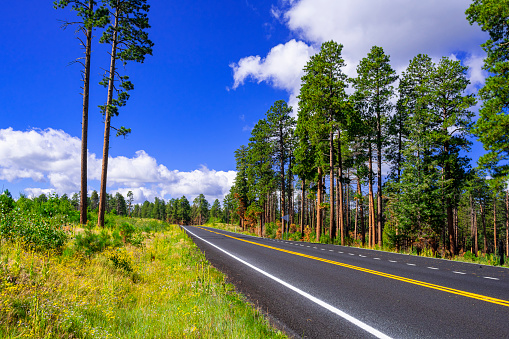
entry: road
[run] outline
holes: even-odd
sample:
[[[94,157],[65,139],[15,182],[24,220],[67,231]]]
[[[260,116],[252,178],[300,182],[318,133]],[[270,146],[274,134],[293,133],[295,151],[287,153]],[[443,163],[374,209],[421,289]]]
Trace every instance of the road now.
[[[232,233],[211,228],[185,226],[184,228],[214,266],[226,274],[230,282],[254,304],[270,317],[273,322],[291,336],[309,338],[509,338],[509,269],[348,247],[260,238]]]

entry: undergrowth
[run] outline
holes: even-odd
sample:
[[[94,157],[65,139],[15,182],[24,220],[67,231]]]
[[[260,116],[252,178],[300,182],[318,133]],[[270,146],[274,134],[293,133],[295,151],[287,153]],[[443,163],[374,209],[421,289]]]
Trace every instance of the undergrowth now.
[[[100,230],[92,227],[67,229],[60,224],[52,224],[53,229],[64,234],[64,243],[54,241],[55,246],[33,246],[26,236],[18,230],[0,238],[0,338],[285,338],[283,334],[271,328],[265,318],[239,295],[220,272],[210,266],[201,252],[179,227],[152,220],[116,218],[110,221],[108,227]]]

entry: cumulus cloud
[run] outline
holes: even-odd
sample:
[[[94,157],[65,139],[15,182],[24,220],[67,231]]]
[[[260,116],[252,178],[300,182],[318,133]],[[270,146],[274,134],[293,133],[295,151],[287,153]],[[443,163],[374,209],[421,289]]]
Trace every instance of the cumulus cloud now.
[[[484,64],[484,57],[477,55],[470,55],[463,61],[464,65],[469,67],[468,72],[468,76],[470,80],[470,84],[467,88],[467,92],[471,93],[475,93],[480,87],[484,86],[485,80],[489,73],[485,71],[482,68]]]
[[[303,68],[311,56],[317,52],[315,48],[303,42],[292,39],[285,44],[280,44],[272,48],[270,52],[263,58],[258,55],[242,58],[239,62],[230,64],[234,74],[234,82],[233,89],[243,85],[245,81],[250,79],[259,83],[263,81],[268,83],[276,88],[286,90],[290,95],[289,105],[294,106],[297,102],[297,96],[300,89],[301,78],[303,74]]]
[[[30,196],[37,196],[43,193],[71,194],[80,190],[80,163],[81,141],[60,130],[48,129],[44,130],[16,131],[11,128],[0,129],[0,180],[11,182],[23,179],[30,179],[35,183],[44,183],[49,184],[50,188],[31,187],[24,190]],[[211,201],[215,199],[222,199],[228,192],[233,183],[235,176],[235,171],[219,171],[211,170],[204,166],[199,169],[189,172],[181,172],[177,170],[170,170],[141,149],[131,158],[122,156],[109,158],[108,175],[108,190],[113,194],[119,192],[126,196],[128,191],[133,192],[135,202],[152,201],[155,197],[164,198],[176,198],[185,195],[189,200],[202,193]],[[101,159],[96,159],[96,154],[89,154],[88,163],[88,179],[94,181],[100,180]]]
[[[258,56],[247,56],[231,66],[234,71],[234,88],[243,84],[246,79],[251,79],[259,83],[263,81],[276,88],[285,89],[289,94],[290,100],[295,107],[303,68],[309,57],[317,51],[323,42],[333,40],[344,45],[343,56],[348,66],[343,71],[350,76],[356,76],[355,70],[361,58],[365,57],[373,45],[384,47],[386,54],[390,55],[393,68],[399,73],[407,67],[409,60],[419,53],[429,54],[433,59],[462,52],[473,57],[464,63],[474,68],[469,73],[473,86],[477,86],[484,81],[483,74],[478,66],[483,54],[479,46],[488,37],[476,26],[471,26],[466,19],[464,13],[470,4],[470,0],[437,0],[419,1],[397,0],[388,1],[370,0],[351,1],[347,0],[286,0],[281,2],[282,6],[271,8],[271,15],[283,21],[293,33],[303,41],[292,40],[274,47],[265,58]]]
[[[367,54],[372,45],[382,46],[391,55],[396,63],[407,62],[410,58],[419,53],[442,56],[458,50],[479,50],[479,41],[485,40],[485,36],[478,27],[469,25],[464,13],[472,1],[466,0],[452,0],[446,1],[438,0],[418,1],[396,0],[389,1],[369,0],[354,1],[340,0],[301,0],[290,5],[285,15],[289,29],[298,33],[301,38],[312,43],[320,43],[332,39],[345,45],[345,54],[349,59],[358,60]]]

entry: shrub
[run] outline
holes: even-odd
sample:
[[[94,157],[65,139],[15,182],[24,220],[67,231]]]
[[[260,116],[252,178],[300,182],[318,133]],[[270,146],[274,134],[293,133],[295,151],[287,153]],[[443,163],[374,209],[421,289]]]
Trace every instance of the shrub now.
[[[475,261],[477,259],[475,255],[472,252],[468,251],[464,253],[463,258],[467,260]]]
[[[0,225],[0,237],[7,240],[16,241],[21,241],[27,247],[38,251],[53,250],[60,251],[69,237],[62,227],[68,223],[67,217],[60,215],[49,217],[44,217],[27,211],[23,211],[17,208],[9,212],[5,212],[5,208],[1,210]]]
[[[330,244],[332,243],[330,238],[329,234],[323,233],[325,234],[321,234],[320,239],[320,243],[326,244]]]
[[[128,273],[133,272],[134,270],[134,264],[132,256],[123,248],[119,249],[113,250],[107,253],[107,256],[117,269],[120,269]]]
[[[272,222],[265,224],[265,233],[266,237],[273,238],[273,239],[276,237],[277,227],[276,223]]]
[[[303,241],[308,242],[312,241],[311,240],[311,236],[312,230],[309,226],[306,226],[304,230],[304,234]]]
[[[86,227],[83,233],[77,233],[74,242],[74,246],[77,251],[82,252],[88,256],[90,256],[98,252],[104,251],[106,248],[111,247],[117,246],[119,245],[112,240],[107,230],[103,229],[98,233],[93,232],[92,227]]]
[[[289,234],[289,240],[296,241],[301,241],[302,237],[302,233],[298,232],[293,233]]]
[[[295,233],[297,230],[297,228],[295,224],[291,224],[290,227],[290,233]]]
[[[120,234],[123,238],[125,244],[126,243],[131,242],[132,237],[136,230],[135,229],[133,225],[127,222],[122,222],[122,223],[119,228],[120,232]]]

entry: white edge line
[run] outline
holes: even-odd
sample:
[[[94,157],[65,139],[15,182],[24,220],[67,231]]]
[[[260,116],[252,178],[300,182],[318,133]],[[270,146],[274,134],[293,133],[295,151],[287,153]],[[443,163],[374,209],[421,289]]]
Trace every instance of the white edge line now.
[[[482,278],[494,280],[500,280],[497,278],[485,276]]]
[[[249,267],[273,280],[294,291],[306,298],[328,310],[336,314],[378,338],[385,338],[390,339],[390,337],[357,319],[331,305],[322,301],[319,299],[270,274],[251,264],[239,258],[223,249],[200,237],[195,234],[187,229],[185,230],[197,238],[214,247],[233,258]]]

